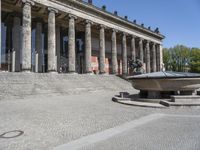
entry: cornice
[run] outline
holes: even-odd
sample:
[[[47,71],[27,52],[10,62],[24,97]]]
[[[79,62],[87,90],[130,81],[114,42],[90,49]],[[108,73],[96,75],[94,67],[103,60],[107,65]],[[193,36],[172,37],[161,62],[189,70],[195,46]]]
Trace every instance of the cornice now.
[[[114,21],[118,22],[133,28],[135,29],[151,35],[158,37],[160,39],[164,39],[165,37],[165,36],[159,33],[155,33],[154,31],[150,30],[147,28],[141,26],[126,19],[119,16],[115,15],[110,12],[103,10],[100,8],[93,5],[86,3],[88,2],[73,0],[67,0],[70,1],[72,3],[77,4],[77,5],[82,7],[99,14],[103,15],[103,19],[104,17],[108,17]],[[63,3],[63,0],[56,0],[58,1],[62,1]]]

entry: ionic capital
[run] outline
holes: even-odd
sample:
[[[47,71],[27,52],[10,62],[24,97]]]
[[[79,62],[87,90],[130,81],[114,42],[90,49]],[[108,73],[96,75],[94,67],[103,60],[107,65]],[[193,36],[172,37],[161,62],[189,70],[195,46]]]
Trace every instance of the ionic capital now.
[[[146,40],[146,44],[149,44],[151,42],[148,40]]]
[[[108,28],[104,25],[100,24],[99,27],[104,29]]]
[[[118,30],[116,29],[112,29],[112,32],[117,33],[118,33]]]
[[[22,0],[22,4],[23,3],[26,5],[34,6],[36,4],[31,0]]]
[[[54,13],[58,13],[58,10],[54,8],[50,7],[48,7],[48,11]]]
[[[78,17],[72,14],[70,14],[68,15],[69,19],[75,19],[76,21],[77,18]]]
[[[151,46],[152,45],[154,45],[156,44],[152,41],[150,41]]]
[[[124,32],[121,34],[124,36],[128,36],[128,33]]]
[[[153,42],[151,43],[153,48],[155,48],[156,44],[156,43]]]
[[[144,39],[140,37],[138,37],[139,41],[144,41]]]
[[[132,40],[133,39],[136,39],[138,37],[135,35],[131,35]]]
[[[90,20],[85,20],[85,23],[88,24],[92,25],[94,23]]]

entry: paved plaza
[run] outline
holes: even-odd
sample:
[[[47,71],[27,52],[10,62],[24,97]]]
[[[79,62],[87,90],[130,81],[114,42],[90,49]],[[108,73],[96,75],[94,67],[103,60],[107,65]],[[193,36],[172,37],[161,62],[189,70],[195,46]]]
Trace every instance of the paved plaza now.
[[[162,109],[136,107],[124,105],[118,103],[114,103],[111,99],[118,91],[98,91],[100,92],[95,92],[72,95],[58,95],[54,94],[47,96],[30,96],[26,98],[14,100],[1,100],[0,103],[1,107],[0,112],[0,134],[10,131],[17,130],[23,131],[23,135],[13,138],[0,138],[0,150],[54,150],[71,149],[90,150],[95,149],[99,150],[106,149],[145,149],[149,150],[164,149],[171,149],[175,150],[180,149],[198,150],[200,146],[200,135],[199,131],[200,125],[200,107],[181,107]]]

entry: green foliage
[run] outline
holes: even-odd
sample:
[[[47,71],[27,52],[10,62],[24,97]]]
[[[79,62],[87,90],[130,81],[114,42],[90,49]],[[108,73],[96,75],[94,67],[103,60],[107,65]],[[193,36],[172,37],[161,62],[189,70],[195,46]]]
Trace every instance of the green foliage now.
[[[191,72],[199,72],[200,74],[200,49],[196,48],[192,48],[192,49],[182,45],[178,45],[176,46],[168,49],[166,48],[163,49],[163,59],[165,66],[166,70],[171,71],[186,72],[190,71]]]
[[[191,72],[195,72],[200,73],[200,49],[194,48],[192,49],[191,50],[191,57],[190,66]]]

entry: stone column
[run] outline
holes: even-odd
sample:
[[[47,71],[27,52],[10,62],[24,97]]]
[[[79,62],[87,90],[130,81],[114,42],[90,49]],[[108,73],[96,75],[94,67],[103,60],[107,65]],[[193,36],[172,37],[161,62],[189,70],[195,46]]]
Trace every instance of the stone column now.
[[[156,61],[157,67],[157,71],[160,71],[160,45],[156,45]]]
[[[131,58],[135,63],[136,59],[136,55],[135,44],[135,37],[136,36],[132,35],[131,44]]]
[[[146,72],[149,73],[151,72],[150,59],[150,52],[149,41],[147,41],[145,51],[146,49]]]
[[[23,0],[21,1],[25,4],[23,4],[23,17],[22,34],[22,71],[31,71],[31,53],[32,55],[31,50],[31,20],[32,22],[31,13],[31,6],[35,5],[34,4],[34,2],[30,0]]]
[[[85,33],[85,73],[92,73],[91,62],[91,52],[92,48],[91,41],[91,28],[92,22],[88,20],[86,20]]]
[[[156,52],[155,43],[153,43],[152,48],[152,53],[153,59],[151,60],[153,60],[152,64],[153,72],[154,72],[158,71],[156,69]]]
[[[12,66],[16,68],[14,70],[17,72],[21,71],[20,70],[20,62],[21,64],[20,59],[21,52],[20,47],[21,32],[20,28],[21,24],[21,20],[20,17],[16,16],[15,16],[13,20],[13,48],[15,52],[15,66]]]
[[[159,47],[160,51],[160,69],[161,71],[165,71],[165,67],[163,61],[163,45],[161,43]]]
[[[128,71],[127,73],[127,48],[126,35],[127,34],[123,33],[122,42],[122,73],[123,75],[127,75]]]
[[[61,62],[61,54],[60,56],[61,50],[61,41],[60,40],[61,36],[61,32],[60,29],[61,31],[60,27],[61,29],[60,25],[57,25],[56,28],[56,44],[57,58],[57,71],[60,72]]]
[[[99,63],[100,67],[100,74],[104,74],[105,72],[105,28],[102,24],[100,27],[100,46],[99,44],[100,50],[100,65]]]
[[[69,15],[69,23],[68,38],[69,36],[68,45],[68,66],[69,64],[68,72],[71,73],[75,73],[76,71],[76,58],[75,54],[76,56],[75,51],[75,21],[76,17],[72,15]]]
[[[39,58],[38,53],[39,52],[35,51],[35,72],[38,73],[40,71],[38,70],[39,68],[38,69],[39,65],[38,63],[40,61],[38,60]]]
[[[140,59],[142,62],[143,63],[144,63],[144,59],[143,48],[143,41],[140,37],[139,42],[139,49]]]
[[[117,74],[118,70],[117,54],[117,47],[116,34],[116,30],[114,29],[113,28],[111,41],[112,43],[112,49],[111,50],[112,56],[111,60],[112,58],[112,74]]]
[[[42,25],[41,20],[39,23],[39,20],[36,24],[36,31],[35,38],[35,42],[36,46],[35,44],[36,53],[38,56],[37,60],[36,58],[37,62],[35,63],[35,67],[39,69],[36,70],[37,73],[37,71],[41,73],[43,70],[43,59],[42,44]],[[36,66],[37,65],[39,66]]]
[[[48,21],[48,72],[56,72],[57,68],[56,51],[56,33],[55,28],[56,30],[55,21],[55,15],[58,11],[52,8],[48,8],[49,12]]]
[[[0,43],[0,70],[1,72],[1,67],[2,59],[2,55],[1,42]],[[1,19],[1,0],[0,1],[0,21]],[[0,25],[0,34],[1,32],[1,23]],[[1,37],[0,39],[1,41]]]
[[[15,72],[16,70],[16,66],[15,68],[16,64],[16,51],[14,49],[12,52],[12,72]]]

